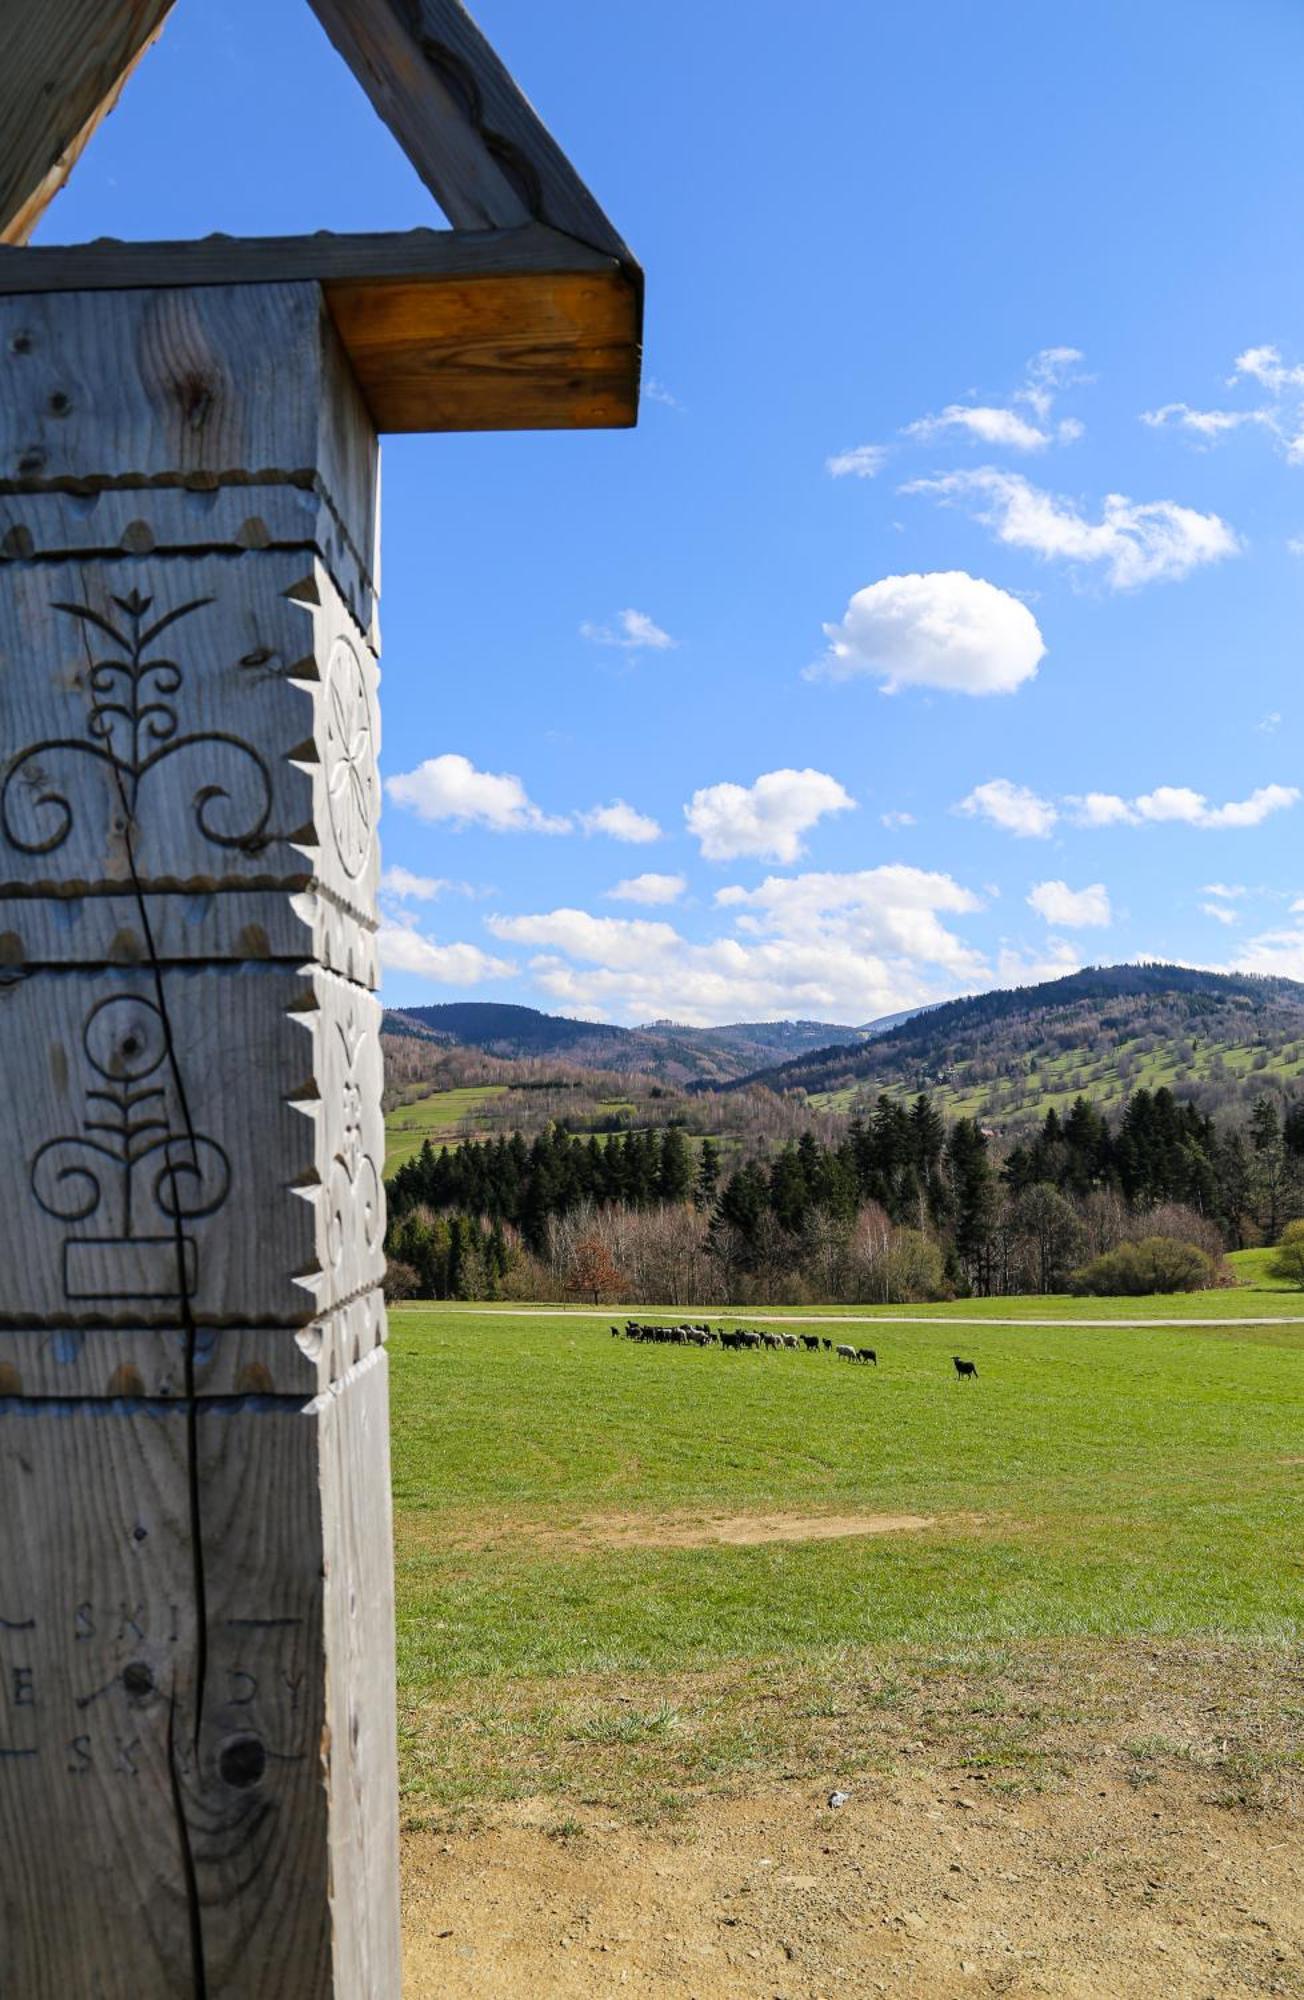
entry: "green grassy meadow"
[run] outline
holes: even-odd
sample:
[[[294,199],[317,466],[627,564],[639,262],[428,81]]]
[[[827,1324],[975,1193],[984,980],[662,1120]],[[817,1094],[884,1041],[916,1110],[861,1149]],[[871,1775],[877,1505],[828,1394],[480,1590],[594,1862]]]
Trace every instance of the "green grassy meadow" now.
[[[668,1684],[696,1676],[753,1691],[773,1674],[824,1677],[903,1648],[960,1650],[1157,1635],[1279,1646],[1297,1633],[1304,1593],[1299,1493],[1304,1451],[1304,1328],[1026,1329],[984,1326],[881,1325],[878,1370],[820,1354],[739,1354],[612,1341],[604,1321],[563,1314],[503,1317],[456,1306],[398,1309],[391,1330],[400,1686],[410,1802],[529,1787],[564,1737],[566,1784],[576,1783],[575,1691],[585,1688],[618,1731],[623,1713],[656,1718]],[[926,1529],[816,1541],[674,1546],[670,1529],[750,1514],[929,1516]],[[957,1382],[950,1359],[957,1351],[979,1363],[978,1383]]]
[[[457,1129],[464,1119],[472,1119],[493,1099],[504,1094],[505,1085],[489,1085],[437,1091],[411,1097],[388,1113],[385,1120],[386,1146],[384,1173],[387,1178],[418,1153],[428,1137],[436,1146],[456,1141]]]

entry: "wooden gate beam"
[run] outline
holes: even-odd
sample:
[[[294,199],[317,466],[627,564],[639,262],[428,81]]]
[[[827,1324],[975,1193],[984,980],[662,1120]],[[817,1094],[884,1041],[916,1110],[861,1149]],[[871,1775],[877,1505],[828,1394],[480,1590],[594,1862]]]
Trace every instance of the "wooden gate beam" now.
[[[219,236],[193,241],[0,248],[0,295],[305,281],[320,283],[375,425],[382,432],[623,427],[637,421],[641,352],[642,282],[638,265],[535,221],[516,228],[248,239]],[[0,464],[0,481],[14,470]]]
[[[158,35],[174,0],[35,0],[0,0],[0,243],[24,244],[101,122],[113,108],[130,73]]]

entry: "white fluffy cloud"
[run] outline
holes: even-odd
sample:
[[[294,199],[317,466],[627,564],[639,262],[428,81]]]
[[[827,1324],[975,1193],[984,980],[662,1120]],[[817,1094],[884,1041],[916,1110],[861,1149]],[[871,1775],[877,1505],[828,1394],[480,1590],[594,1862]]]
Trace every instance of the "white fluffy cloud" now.
[[[1248,892],[1246,886],[1241,884],[1228,884],[1220,882],[1212,882],[1203,885],[1203,893],[1209,896],[1230,900],[1238,900],[1246,896]]]
[[[1066,976],[1081,969],[1082,959],[1076,946],[1064,939],[1049,938],[1039,950],[1004,944],[997,954],[997,977],[1001,986],[1034,985]]]
[[[1233,969],[1241,971],[1289,978],[1304,981],[1304,925],[1268,931],[1250,939],[1238,949]]]
[[[580,627],[580,635],[591,643],[631,651],[647,650],[662,651],[674,648],[677,642],[647,614],[634,608],[625,608],[618,613],[613,623],[603,624],[585,620]]]
[[[1047,838],[1060,818],[1056,806],[1027,787],[1005,779],[995,779],[979,785],[959,804],[957,810],[967,815],[984,818],[1003,830],[1023,838]]]
[[[914,814],[905,810],[889,810],[880,815],[880,823],[889,830],[897,830],[914,826],[917,822]]]
[[[803,835],[827,815],[853,809],[855,802],[841,784],[828,774],[809,769],[783,769],[761,775],[749,788],[728,781],[697,790],[684,810],[688,831],[698,840],[705,859],[722,861],[747,856],[791,863],[804,852]]]
[[[720,909],[734,911],[736,933],[694,943],[665,921],[601,917],[573,908],[486,920],[497,938],[536,949],[530,972],[545,991],[564,1007],[634,1019],[669,1017],[697,1023],[790,1016],[858,1021],[981,985],[992,976],[989,964],[942,920],[978,911],[979,899],[948,876],[902,866],[852,873],[772,877],[753,890],[730,886],[716,896]]]
[[[387,969],[417,975],[438,985],[464,987],[514,975],[517,967],[509,961],[494,957],[477,946],[462,942],[441,944],[420,932],[415,926],[399,921],[388,921],[381,924],[378,934],[378,949],[381,962]]]
[[[907,427],[907,435],[920,439],[930,439],[950,431],[961,431],[985,444],[1026,452],[1042,450],[1052,442],[1051,434],[1012,410],[996,406],[951,404],[939,413],[918,420]]]
[[[647,872],[634,877],[624,879],[605,893],[608,899],[647,905],[668,905],[677,901],[685,892],[687,884],[683,875]]]
[[[392,865],[381,874],[379,886],[381,892],[400,901],[432,901],[453,886],[449,880],[420,875],[400,865]]]
[[[1073,502],[1039,489],[1022,476],[990,466],[911,482],[902,490],[973,502],[976,515],[1004,544],[1028,549],[1044,558],[1102,565],[1110,587],[1129,590],[1151,582],[1180,580],[1199,567],[1238,553],[1241,545],[1233,529],[1216,514],[1205,514],[1168,500],[1137,504],[1119,493],[1105,496],[1100,520],[1090,521]]]
[[[1272,815],[1293,806],[1301,796],[1298,788],[1272,784],[1255,789],[1246,799],[1212,805],[1205,795],[1189,787],[1163,786],[1130,800],[1112,794],[1090,793],[1067,801],[1073,821],[1082,826],[1130,825],[1179,823],[1207,830],[1230,830],[1255,827]]]
[[[1062,880],[1054,879],[1034,884],[1026,899],[1029,906],[1049,923],[1065,928],[1107,927],[1112,921],[1112,910],[1109,894],[1104,884],[1096,883],[1079,890],[1073,890]]]
[[[395,774],[386,781],[386,793],[396,804],[410,808],[426,821],[451,823],[455,827],[475,825],[497,832],[537,832],[557,835],[571,831],[570,820],[545,813],[531,802],[519,777],[478,770],[464,755],[448,753],[425,761],[408,773]]]
[[[962,571],[890,576],[855,593],[841,622],[824,626],[831,647],[823,660],[806,671],[807,677],[840,681],[867,674],[880,677],[888,694],[907,686],[921,686],[974,695],[1007,694],[1035,675],[1046,648],[1035,618],[1024,603],[991,583]]]
[[[853,477],[861,479],[873,478],[882,470],[890,454],[890,447],[866,443],[832,455],[825,460],[825,470],[834,478]]]
[[[1279,349],[1273,344],[1249,348],[1237,357],[1233,365],[1233,382],[1238,378],[1250,378],[1277,395],[1288,389],[1304,388],[1304,365],[1286,363]]]
[[[598,807],[580,815],[580,821],[586,833],[604,834],[619,841],[631,844],[646,844],[662,837],[662,829],[656,819],[638,811],[623,800],[618,799],[607,805]]]
[[[1203,914],[1226,926],[1234,926],[1240,921],[1239,913],[1235,908],[1224,902],[1203,902],[1200,907]]]

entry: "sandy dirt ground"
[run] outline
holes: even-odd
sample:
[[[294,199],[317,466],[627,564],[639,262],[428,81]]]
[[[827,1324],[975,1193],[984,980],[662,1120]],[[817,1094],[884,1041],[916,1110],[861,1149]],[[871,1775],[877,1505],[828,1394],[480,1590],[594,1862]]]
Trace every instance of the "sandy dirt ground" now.
[[[555,1808],[511,1807],[474,1832],[409,1834],[404,1842],[407,2000],[579,2000],[624,1994],[683,2000],[820,2000],[825,1996],[886,1994],[916,2000],[995,1994],[1100,2000],[1237,2000],[1237,1995],[1304,1995],[1304,1825],[1286,1803],[1248,1812],[1214,1802],[1204,1773],[1171,1771],[1145,1786],[1093,1770],[1058,1792],[1009,1798],[975,1777],[924,1768],[861,1783],[837,1809],[805,1779],[746,1797],[703,1802],[664,1826],[640,1830],[591,1815],[557,1824]]]

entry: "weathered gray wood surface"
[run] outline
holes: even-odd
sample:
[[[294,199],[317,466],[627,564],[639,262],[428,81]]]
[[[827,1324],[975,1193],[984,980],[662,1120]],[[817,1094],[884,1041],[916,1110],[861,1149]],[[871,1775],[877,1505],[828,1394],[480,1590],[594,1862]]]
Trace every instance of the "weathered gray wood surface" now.
[[[32,2000],[397,2000],[397,1824],[380,1168],[383,1152],[375,965],[377,668],[357,599],[374,596],[375,438],[315,285],[7,299],[0,313],[0,1019],[7,1088],[0,1106],[0,1836],[0,1991]],[[255,514],[291,537],[242,531]]]
[[[632,261],[618,234],[488,42],[458,0],[310,0],[315,12],[451,221],[457,229],[510,228],[534,218],[624,260]]]
[[[260,287],[268,299],[246,311],[267,314],[278,284],[320,283],[373,425],[383,431],[620,426],[636,422],[641,358],[642,286],[637,268],[538,224],[470,235],[418,230],[401,236],[242,239],[150,244],[110,243],[0,251],[0,295],[25,302],[56,291],[99,292],[183,288],[194,299],[210,288]],[[198,453],[197,481],[214,468],[202,432],[221,438],[220,416],[204,399],[216,385],[187,371],[165,391],[169,438],[177,438],[179,416],[186,425],[168,457],[189,465]],[[9,477],[32,484],[45,468],[21,469],[32,440],[20,436],[0,457],[0,491]],[[92,334],[104,313],[103,304],[88,306],[86,324]],[[228,452],[228,474],[258,460]],[[145,337],[139,328],[112,337],[139,346]],[[21,312],[6,322],[20,342],[25,332]],[[50,382],[47,397],[67,394],[67,385]],[[169,342],[164,353],[184,357],[186,347]],[[305,352],[299,368],[314,372],[318,365]],[[303,461],[281,458],[281,469]]]
[[[0,0],[0,242],[23,243],[104,117],[111,111],[131,70],[157,36],[173,0]]]

